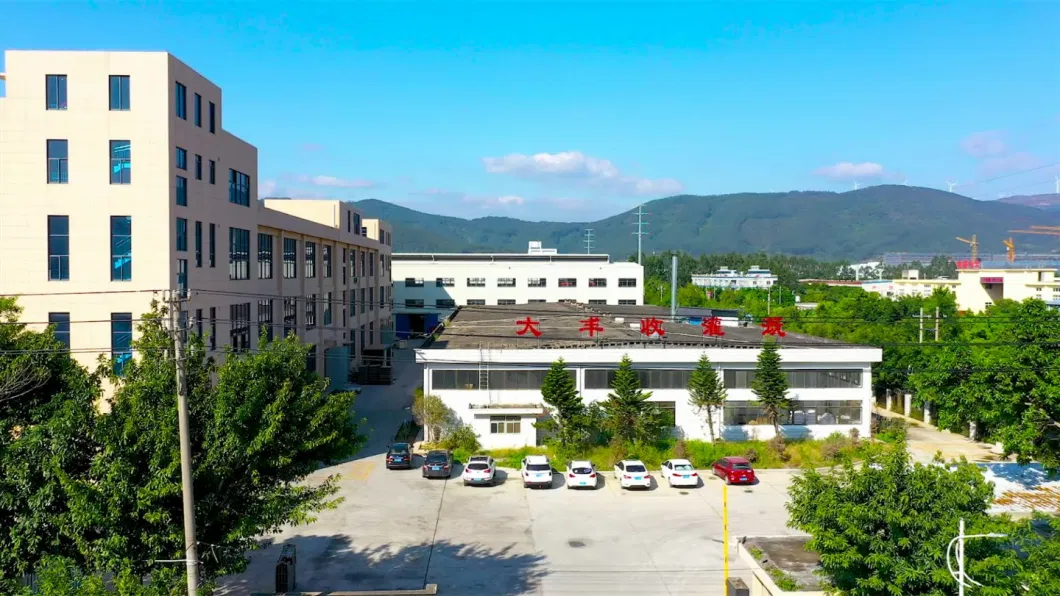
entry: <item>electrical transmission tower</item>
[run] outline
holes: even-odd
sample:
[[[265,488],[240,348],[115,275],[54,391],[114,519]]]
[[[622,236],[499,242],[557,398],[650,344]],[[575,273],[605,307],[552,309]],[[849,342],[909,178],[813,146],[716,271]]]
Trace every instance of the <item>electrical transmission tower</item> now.
[[[585,232],[586,237],[585,242],[587,254],[592,254],[593,242],[593,235],[594,229],[586,229]]]
[[[638,238],[637,243],[638,241],[637,263],[641,265],[642,257],[642,239],[644,234],[643,227],[648,224],[643,219],[645,215],[650,215],[643,211],[643,204],[637,207],[637,222],[633,225],[637,225],[637,231],[633,233]]]

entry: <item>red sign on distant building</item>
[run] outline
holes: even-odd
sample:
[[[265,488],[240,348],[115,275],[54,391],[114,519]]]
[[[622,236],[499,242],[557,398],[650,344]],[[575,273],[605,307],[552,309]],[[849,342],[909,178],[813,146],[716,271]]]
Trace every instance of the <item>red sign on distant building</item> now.
[[[603,333],[604,329],[600,324],[600,317],[592,316],[587,319],[579,320],[582,325],[579,329],[580,332],[588,332],[590,338],[599,333]]]
[[[1003,284],[1003,277],[980,277],[980,284]]]
[[[765,317],[763,320],[763,327],[762,336],[768,335],[786,337],[786,332],[782,329],[783,321],[782,317]]]
[[[640,320],[640,332],[644,335],[649,336],[656,335],[660,337],[665,336],[665,331],[663,327],[663,321],[654,317]]]
[[[534,320],[529,316],[522,320],[516,321],[516,325],[522,325],[522,328],[516,331],[516,334],[522,336],[529,332],[535,337],[539,337],[543,334],[537,327],[540,323],[540,321]]]
[[[980,261],[976,260],[957,260],[955,263],[957,269],[979,269],[981,265]]]
[[[720,317],[712,316],[713,317],[706,318],[701,322],[701,326],[703,329],[703,336],[709,336],[719,337],[726,335],[722,327],[722,326]]]

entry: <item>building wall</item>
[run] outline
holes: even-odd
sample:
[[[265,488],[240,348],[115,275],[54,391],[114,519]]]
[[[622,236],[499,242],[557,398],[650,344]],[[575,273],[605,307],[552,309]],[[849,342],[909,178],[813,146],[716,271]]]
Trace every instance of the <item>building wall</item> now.
[[[250,346],[258,346],[258,300],[274,299],[272,317],[277,336],[283,332],[282,296],[299,297],[299,336],[319,347],[317,370],[322,372],[325,350],[356,340],[357,350],[382,347],[380,331],[391,323],[389,266],[390,246],[378,240],[378,230],[389,231],[388,225],[375,219],[376,239],[358,234],[345,221],[358,211],[337,201],[257,201],[257,148],[223,130],[222,90],[165,52],[10,52],[6,53],[6,96],[0,99],[0,273],[0,293],[21,295],[22,320],[43,329],[52,313],[69,313],[71,349],[78,360],[93,368],[101,355],[110,355],[112,313],[131,313],[137,320],[164,291],[178,289],[178,262],[187,260],[188,314],[192,331],[196,331],[195,313],[202,311],[204,333],[210,333],[209,309],[214,307],[218,354],[230,337],[230,305],[250,303]],[[69,280],[48,281],[48,215],[69,217]],[[131,280],[115,282],[111,279],[110,216],[131,216]],[[231,280],[229,274],[229,228],[250,231],[249,280]],[[66,184],[48,184],[46,140],[67,139],[69,179]],[[316,279],[304,278],[304,241],[316,241],[319,261],[324,243],[333,246],[333,277],[324,278],[323,264],[318,262]],[[111,184],[110,140],[130,140],[130,184]],[[330,290],[333,300],[332,325],[323,327],[323,308],[318,308],[316,329],[304,329],[305,296],[315,294],[322,299]],[[67,76],[67,109],[46,110],[46,77],[49,73]],[[111,111],[109,103],[109,75],[130,76],[129,110]],[[272,279],[259,279],[257,233],[274,234]],[[376,265],[342,282],[342,248],[363,253]],[[250,206],[229,202],[229,169],[250,177]],[[283,237],[299,239],[298,278],[283,280]],[[356,313],[342,326],[343,291],[356,290]],[[176,116],[176,82],[187,87],[186,120]],[[187,219],[187,250],[177,250],[176,218]],[[187,206],[177,204],[176,176],[187,179]],[[372,309],[359,304],[359,289],[374,287]],[[196,221],[202,224],[201,267],[196,259]],[[214,265],[209,262],[209,224],[215,224]],[[177,169],[177,147],[187,151],[187,170]],[[201,127],[195,124],[195,94],[201,95]],[[215,104],[214,133],[209,132],[209,103]],[[202,180],[196,179],[196,155],[202,158]],[[209,183],[209,162],[215,162],[215,183]],[[358,333],[363,326],[369,331],[363,344]]]
[[[769,288],[777,283],[777,277],[766,270],[751,269],[746,272],[740,272],[724,269],[712,274],[693,274],[691,278],[693,284],[701,287],[712,288]]]
[[[624,354],[630,354],[636,368],[674,369],[693,370],[701,354],[706,353],[721,375],[727,370],[753,370],[759,349],[727,348],[617,349],[509,350],[417,350],[417,361],[424,363],[424,391],[438,396],[478,433],[483,445],[488,448],[510,447],[537,444],[537,434],[532,423],[538,418],[526,408],[543,403],[539,390],[455,390],[434,388],[432,375],[435,369],[480,371],[479,361],[488,362],[487,370],[547,370],[551,361],[562,357],[570,369],[575,370],[577,387],[587,402],[607,400],[608,389],[586,389],[584,369],[615,367]],[[835,432],[849,433],[851,428],[857,428],[861,436],[869,436],[873,400],[871,388],[871,364],[882,359],[882,351],[874,348],[781,349],[784,368],[789,370],[848,369],[860,371],[862,386],[854,388],[791,389],[788,396],[794,401],[855,400],[861,402],[861,421],[856,424],[783,426],[784,436],[823,438]],[[685,438],[709,440],[709,430],[705,418],[689,406],[687,389],[650,389],[652,402],[674,402],[677,433]],[[775,435],[770,425],[745,425],[724,427],[720,412],[715,419],[715,432],[728,440],[769,439]],[[490,434],[490,414],[521,408],[526,411],[521,414],[521,432],[517,434]],[[728,389],[729,403],[754,401],[754,396],[750,389]]]

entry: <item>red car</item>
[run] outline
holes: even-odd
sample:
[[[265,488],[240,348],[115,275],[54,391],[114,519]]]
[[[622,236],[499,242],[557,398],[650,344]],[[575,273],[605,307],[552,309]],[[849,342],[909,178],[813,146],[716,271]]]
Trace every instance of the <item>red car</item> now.
[[[756,480],[754,471],[750,463],[747,459],[740,457],[725,457],[715,462],[712,469],[713,473],[723,479],[728,484],[754,484]]]

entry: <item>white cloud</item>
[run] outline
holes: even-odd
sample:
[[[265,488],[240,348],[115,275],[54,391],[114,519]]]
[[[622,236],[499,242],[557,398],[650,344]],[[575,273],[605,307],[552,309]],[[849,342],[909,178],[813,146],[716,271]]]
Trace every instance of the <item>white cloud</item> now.
[[[1008,145],[1005,139],[1005,134],[1000,131],[983,131],[971,134],[960,142],[961,149],[969,155],[978,159],[1001,156],[1008,152]]]
[[[272,196],[277,189],[277,182],[273,180],[262,180],[258,186],[258,194],[259,198],[264,198]]]
[[[634,195],[656,195],[680,193],[683,189],[683,184],[677,180],[668,178],[652,179],[623,174],[615,164],[605,159],[589,156],[576,150],[558,153],[512,154],[500,157],[484,157],[483,163],[487,172],[512,176],[519,178],[553,183],[568,181],[600,187],[619,194]]]
[[[377,185],[375,181],[364,179],[348,179],[322,175],[313,176],[301,175],[296,178],[300,182],[317,186],[343,188],[372,188]]]
[[[885,173],[885,169],[881,164],[870,162],[857,163],[847,162],[840,162],[833,165],[819,168],[813,173],[836,180],[859,180],[872,179],[882,177]]]

